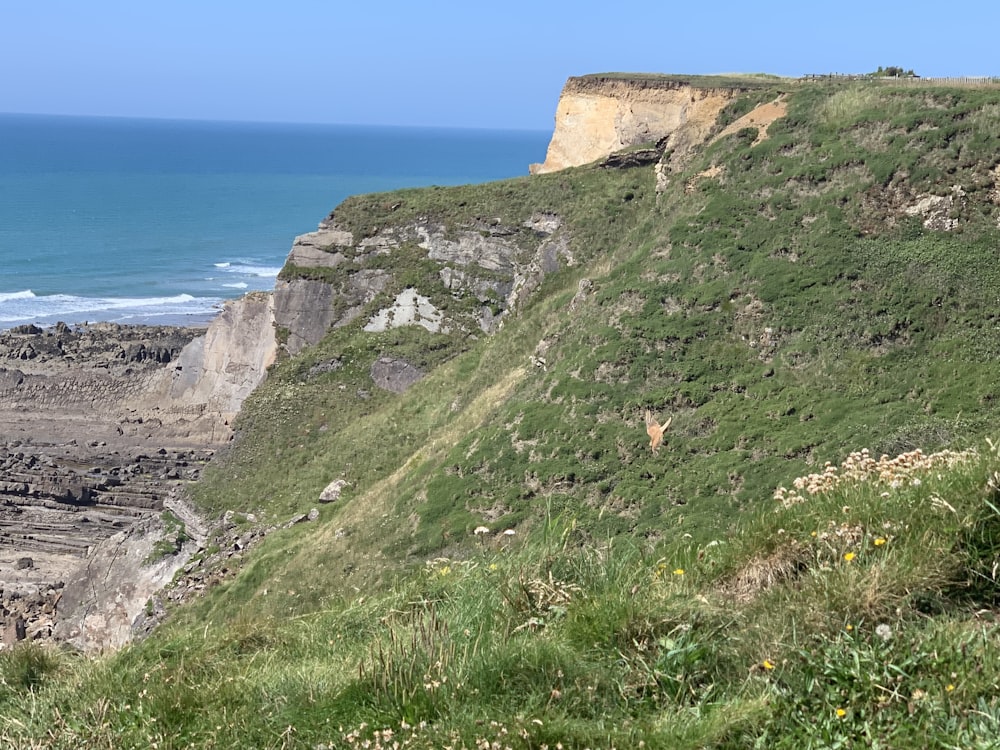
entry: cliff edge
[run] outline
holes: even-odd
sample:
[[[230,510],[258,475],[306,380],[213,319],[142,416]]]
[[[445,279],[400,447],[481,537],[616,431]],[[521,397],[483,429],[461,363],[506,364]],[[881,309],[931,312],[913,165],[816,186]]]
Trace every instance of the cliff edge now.
[[[542,174],[591,163],[618,151],[643,144],[655,143],[669,137],[666,148],[688,150],[705,141],[723,108],[746,88],[739,85],[726,86],[669,76],[593,75],[569,78],[561,93],[556,112],[554,132],[543,163],[529,165],[531,174]]]

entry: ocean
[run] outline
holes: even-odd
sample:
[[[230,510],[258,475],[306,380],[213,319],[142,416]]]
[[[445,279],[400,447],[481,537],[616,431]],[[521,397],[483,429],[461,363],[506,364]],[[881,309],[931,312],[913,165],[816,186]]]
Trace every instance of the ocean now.
[[[0,114],[0,330],[28,323],[43,325],[108,321],[135,324],[203,323],[216,313],[223,301],[253,290],[270,290],[296,235],[311,231],[348,195],[416,186],[478,183],[527,174],[528,163],[544,161],[548,132],[329,125],[240,123]]]

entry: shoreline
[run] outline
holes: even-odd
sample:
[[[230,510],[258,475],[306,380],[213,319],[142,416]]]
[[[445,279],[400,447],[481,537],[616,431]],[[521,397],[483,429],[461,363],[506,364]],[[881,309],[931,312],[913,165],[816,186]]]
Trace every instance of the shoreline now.
[[[43,332],[65,327],[71,330],[93,330],[105,326],[135,327],[144,328],[186,328],[207,329],[216,318],[223,312],[225,302],[212,312],[198,313],[168,313],[131,316],[127,319],[109,320],[87,320],[72,322],[57,320],[52,322],[26,321],[7,323],[0,323],[0,336],[16,331],[29,329],[33,327]]]
[[[63,587],[80,574],[99,542],[159,516],[165,504],[198,476],[215,451],[201,433],[185,433],[184,419],[171,425],[166,412],[158,409],[157,383],[180,368],[180,352],[192,341],[204,334],[215,315],[167,317],[157,316],[157,324],[147,325],[111,322],[59,323],[44,327],[28,324],[0,331],[0,422],[5,428],[0,440],[0,649],[24,638],[49,638],[59,619],[57,603]]]

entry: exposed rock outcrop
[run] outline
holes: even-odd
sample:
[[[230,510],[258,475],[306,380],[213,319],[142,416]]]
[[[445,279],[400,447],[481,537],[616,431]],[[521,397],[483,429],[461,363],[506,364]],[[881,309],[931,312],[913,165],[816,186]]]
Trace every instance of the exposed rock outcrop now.
[[[429,219],[384,227],[372,236],[359,239],[337,225],[335,212],[313,233],[297,237],[274,293],[274,320],[291,355],[319,342],[331,327],[344,326],[366,315],[365,329],[373,332],[403,325],[419,325],[432,332],[492,333],[500,324],[504,316],[524,301],[548,273],[575,263],[559,217],[540,213],[519,225],[509,226],[498,220],[454,229]],[[398,280],[415,255],[438,266],[436,283],[421,288],[401,287]],[[408,255],[399,265],[392,263],[393,254]],[[458,299],[467,304],[444,304]]]
[[[96,547],[62,589],[58,607],[59,617],[52,630],[53,637],[84,651],[89,652],[120,648],[131,640],[133,624],[141,615],[154,595],[173,579],[174,575],[200,546],[198,539],[182,537],[175,547],[165,550],[160,546],[171,532],[161,516],[153,516],[116,535]]]
[[[171,366],[157,371],[144,390],[128,405],[145,419],[157,419],[161,424],[161,435],[212,445],[227,441],[232,434],[230,426],[244,400],[265,377],[267,368],[273,363],[277,350],[274,328],[273,296],[257,292],[227,303],[202,336],[194,340],[180,352]]]
[[[397,393],[401,393],[424,377],[424,372],[410,363],[400,358],[380,357],[371,366],[370,374],[374,384],[385,390]]]
[[[619,151],[643,144],[662,142],[662,147],[680,156],[703,143],[714,126],[721,110],[741,92],[739,88],[704,88],[675,78],[650,76],[626,77],[587,76],[570,78],[565,85],[557,106],[554,131],[544,163],[531,165],[530,170],[535,175],[595,162]]]
[[[180,547],[149,563],[150,553],[163,543],[161,512],[182,486],[197,479],[214,446],[230,439],[229,423],[248,394],[262,380],[276,350],[269,295],[252,295],[228,305],[207,329],[123,326],[104,324],[74,328],[61,324],[49,329],[27,326],[0,333],[0,421],[6,429],[0,449],[0,648],[22,638],[44,638],[52,635],[89,650],[119,646],[127,640],[132,621],[152,593],[169,580],[185,555]]]

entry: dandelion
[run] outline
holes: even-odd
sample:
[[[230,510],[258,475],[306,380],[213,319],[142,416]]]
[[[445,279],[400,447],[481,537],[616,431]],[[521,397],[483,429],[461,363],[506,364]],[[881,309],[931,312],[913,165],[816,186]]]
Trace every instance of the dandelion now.
[[[852,624],[848,624],[844,627],[847,632],[851,632],[854,630],[854,626]]]
[[[673,574],[679,576],[683,576],[685,573],[684,569],[680,568],[678,568],[673,571]]]
[[[955,688],[954,684],[949,683],[946,687],[945,689],[947,692],[951,692],[955,690]]]
[[[847,712],[845,709],[838,707],[836,710],[836,716],[839,718],[843,718],[846,716]]]
[[[847,562],[851,562],[856,556],[854,552],[849,552],[844,554],[843,559]]]
[[[879,537],[873,540],[873,544],[876,546],[881,546],[887,543],[887,539],[883,537]]]
[[[761,663],[763,668],[768,671],[773,670],[776,666],[770,661],[766,659]]]
[[[817,531],[813,530],[810,534],[811,537],[817,537]]]
[[[884,642],[888,642],[892,637],[893,633],[890,625],[886,623],[881,623],[876,627],[875,632],[878,637]]]

